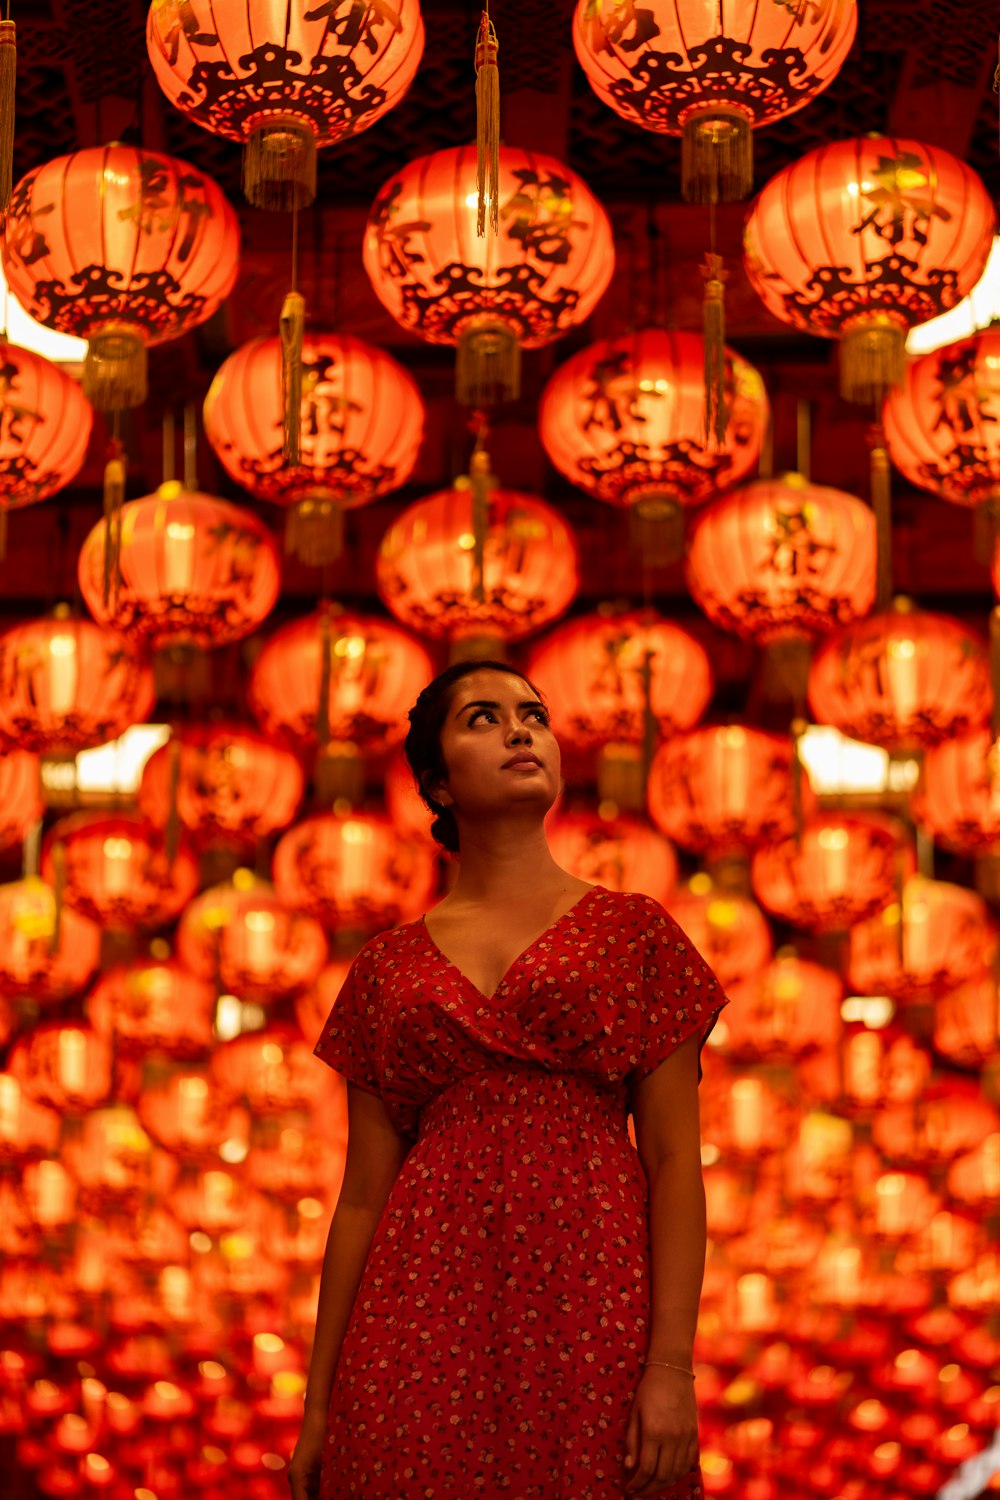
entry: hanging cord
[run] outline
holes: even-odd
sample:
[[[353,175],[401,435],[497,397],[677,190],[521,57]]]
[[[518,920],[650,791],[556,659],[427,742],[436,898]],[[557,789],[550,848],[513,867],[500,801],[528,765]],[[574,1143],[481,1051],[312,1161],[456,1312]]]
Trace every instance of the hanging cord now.
[[[723,446],[728,425],[728,412],[725,400],[725,316],[724,299],[726,274],[721,256],[716,252],[716,204],[714,194],[709,205],[710,248],[702,272],[705,284],[703,310],[705,408],[705,441]]]
[[[485,238],[488,206],[490,228],[495,235],[498,231],[499,195],[499,77],[497,61],[498,47],[497,35],[489,16],[489,6],[487,0],[480,21],[475,51],[477,130],[477,237]]]
[[[300,463],[300,445],[303,343],[304,339],[305,301],[297,286],[298,248],[298,205],[292,209],[292,253],[291,288],[284,299],[279,322],[282,355],[283,461],[291,466]]]

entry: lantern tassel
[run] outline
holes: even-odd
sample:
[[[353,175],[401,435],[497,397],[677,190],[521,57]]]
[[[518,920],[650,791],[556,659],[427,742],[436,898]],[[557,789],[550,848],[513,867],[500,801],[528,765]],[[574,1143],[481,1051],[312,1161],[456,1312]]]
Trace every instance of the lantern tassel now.
[[[181,765],[181,743],[174,735],[170,741],[168,756],[168,814],[164,831],[164,849],[168,870],[172,870],[178,853],[180,830],[179,805],[179,789]]]
[[[12,165],[15,111],[16,67],[16,25],[11,19],[0,21],[0,214],[7,214],[12,190]]]
[[[893,590],[891,514],[891,477],[888,452],[885,443],[885,435],[880,423],[870,429],[868,437],[870,452],[870,499],[876,522],[877,567],[876,610],[887,609],[891,602]]]
[[[104,474],[104,515],[105,527],[104,550],[103,599],[105,607],[117,608],[121,579],[120,564],[122,525],[122,515],[126,486],[127,466],[123,447],[119,439],[113,438],[111,446],[111,453],[106,464]]]
[[[794,825],[794,835],[796,844],[801,847],[804,817],[803,798],[803,774],[804,770],[800,753],[800,742],[806,727],[805,720],[796,717],[791,724],[792,742],[791,773]]]
[[[321,497],[307,497],[298,502],[292,509],[286,522],[285,541],[286,552],[295,556],[308,566],[320,568],[333,563],[342,555],[344,540],[344,524],[343,507],[337,499]]]
[[[702,270],[705,283],[703,310],[705,409],[705,437],[720,446],[724,443],[729,419],[725,398],[725,308],[724,303],[726,274],[721,256],[709,252]]]
[[[300,444],[302,385],[303,372],[302,368],[305,315],[305,300],[301,293],[293,290],[287,293],[281,311],[279,324],[282,360],[283,443],[282,456],[285,463],[294,464],[300,463]]]
[[[66,857],[65,846],[60,840],[53,845],[52,855],[54,876],[53,886],[54,900],[52,933],[50,939],[50,953],[54,954],[58,952],[61,946],[62,928],[62,917],[66,876]]]
[[[485,547],[489,526],[489,492],[493,485],[489,454],[484,447],[479,447],[473,452],[470,464],[469,482],[471,494],[472,523],[474,544],[472,553],[473,573],[472,598],[477,603],[485,603]]]
[[[745,111],[734,106],[712,105],[692,112],[684,121],[682,129],[682,195],[687,202],[698,203],[735,202],[747,197],[753,185],[753,141],[750,121]]]
[[[319,696],[317,708],[317,739],[321,750],[330,742],[330,722],[329,703],[332,669],[332,637],[328,615],[324,611],[320,621],[320,669]]]
[[[276,115],[253,127],[245,144],[243,160],[243,188],[246,199],[253,206],[267,211],[290,212],[309,207],[315,199],[317,188],[317,149],[315,132],[307,120],[293,116]]]
[[[482,13],[475,51],[477,126],[477,236],[485,238],[487,201],[489,205],[489,221],[492,232],[498,233],[499,193],[499,75],[497,62],[498,44],[497,36],[487,9]]]

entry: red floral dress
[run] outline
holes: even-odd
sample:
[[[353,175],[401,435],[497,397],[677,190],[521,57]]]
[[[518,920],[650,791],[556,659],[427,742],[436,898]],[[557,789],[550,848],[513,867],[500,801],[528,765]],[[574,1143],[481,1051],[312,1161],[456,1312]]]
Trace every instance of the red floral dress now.
[[[358,1086],[379,1095],[400,1134],[416,1137],[378,1222],[337,1364],[321,1483],[321,1500],[360,1495],[372,1500],[536,1500],[620,1500],[631,1475],[624,1465],[627,1424],[647,1345],[649,1266],[647,1182],[627,1129],[632,1087],[696,1032],[703,1042],[725,1000],[710,969],[655,900],[592,887],[518,957],[488,999],[438,949],[421,918],[376,937],[358,955],[316,1048],[317,1055]],[[702,1500],[698,1469],[663,1494],[674,1500]]]

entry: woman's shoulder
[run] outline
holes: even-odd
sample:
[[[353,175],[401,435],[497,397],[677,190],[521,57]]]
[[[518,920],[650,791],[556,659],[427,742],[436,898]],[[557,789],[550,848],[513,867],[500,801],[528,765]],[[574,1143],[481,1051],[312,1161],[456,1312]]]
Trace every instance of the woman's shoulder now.
[[[621,891],[595,885],[592,911],[595,918],[602,921],[611,919],[631,926],[639,926],[644,930],[655,924],[667,924],[670,919],[663,906],[655,899],[643,893],[631,891]]]

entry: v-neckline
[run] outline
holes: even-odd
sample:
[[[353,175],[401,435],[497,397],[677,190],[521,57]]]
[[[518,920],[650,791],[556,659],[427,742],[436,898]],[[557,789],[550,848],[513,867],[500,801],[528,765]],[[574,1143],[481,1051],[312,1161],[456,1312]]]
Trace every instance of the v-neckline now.
[[[575,914],[582,904],[590,899],[595,893],[603,891],[604,887],[595,884],[580,895],[570,908],[538,934],[513,960],[501,978],[492,994],[488,995],[477,986],[441,948],[430,932],[426,922],[426,913],[420,917],[419,924],[426,940],[443,962],[461,978],[466,985],[486,1003],[492,1003],[506,986],[510,975],[550,933],[554,931],[565,921]]]

